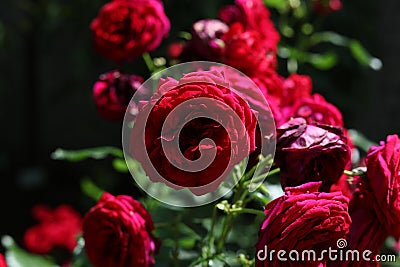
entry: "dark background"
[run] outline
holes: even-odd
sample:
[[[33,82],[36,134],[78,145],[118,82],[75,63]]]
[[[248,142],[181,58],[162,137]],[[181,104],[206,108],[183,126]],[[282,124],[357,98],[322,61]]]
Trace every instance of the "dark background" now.
[[[90,160],[79,163],[52,161],[50,155],[56,148],[75,149],[109,145],[121,146],[121,123],[108,122],[97,115],[91,93],[92,86],[99,74],[114,69],[115,65],[93,51],[89,24],[105,1],[85,0],[0,0],[0,139],[2,143],[0,151],[0,235],[10,234],[20,242],[23,233],[28,226],[33,224],[29,210],[35,203],[45,203],[54,206],[64,203],[71,204],[83,214],[93,203],[79,191],[79,182],[83,176],[89,177],[113,194],[132,194],[134,187],[129,175],[118,174],[112,170],[110,160]],[[309,66],[302,66],[299,72],[312,75],[314,82],[314,91],[323,93],[326,99],[341,108],[347,128],[357,128],[373,141],[383,140],[388,133],[399,133],[400,124],[398,117],[400,107],[397,103],[400,95],[400,77],[398,65],[400,58],[400,15],[400,1],[344,0],[343,10],[330,16],[324,23],[324,28],[358,39],[375,56],[383,60],[383,70],[375,71],[358,65],[346,49],[337,49],[340,59],[339,65],[328,71],[318,71]],[[167,43],[176,39],[179,31],[189,30],[192,23],[198,19],[216,16],[218,8],[230,1],[203,0],[199,1],[185,0],[168,0],[163,2],[172,26],[170,37],[153,55],[164,55]],[[142,59],[138,60],[124,67],[138,74],[147,75],[147,71]]]

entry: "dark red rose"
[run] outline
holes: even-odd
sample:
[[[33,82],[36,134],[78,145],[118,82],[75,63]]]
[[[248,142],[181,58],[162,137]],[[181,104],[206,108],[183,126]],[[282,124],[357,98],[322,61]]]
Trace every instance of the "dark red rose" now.
[[[289,121],[277,129],[277,135],[276,164],[281,170],[281,182],[283,188],[290,186],[297,186],[312,181],[322,181],[321,191],[329,192],[331,185],[336,183],[342,174],[345,167],[350,159],[350,150],[347,144],[347,140],[340,128],[326,125],[318,125],[316,126],[307,124],[303,118],[296,118]]]
[[[221,38],[228,30],[229,28],[226,24],[219,20],[211,19],[206,19],[195,22],[192,27],[192,39],[190,40],[188,45],[192,48],[194,53],[198,54],[199,59],[204,59],[216,61],[219,61],[223,52],[224,48],[224,44]]]
[[[146,52],[152,51],[158,47],[163,39],[168,33],[170,29],[170,24],[169,20],[165,14],[162,2],[158,0],[115,0],[104,5],[101,9],[98,15],[91,23],[90,28],[92,30],[95,49],[101,54],[107,58],[115,62],[130,61]]]
[[[388,233],[397,239],[400,238],[400,141],[398,135],[389,135],[387,138],[386,143],[381,142],[379,146],[372,146],[367,153],[366,161],[368,181],[377,203],[377,207],[376,211],[378,218],[385,226]]]
[[[225,178],[225,174],[237,163],[250,154],[255,148],[255,138],[256,116],[245,100],[229,88],[229,84],[223,73],[213,69],[213,71],[200,71],[188,73],[178,81],[171,78],[161,80],[155,94],[149,102],[142,107],[137,117],[131,134],[130,151],[131,155],[140,162],[150,179],[155,182],[162,182],[175,189],[189,188],[193,193],[200,195],[214,191]],[[198,171],[200,161],[205,164],[203,169]],[[214,142],[202,142],[205,138]]]
[[[8,266],[6,261],[3,255],[1,253],[0,256],[0,267],[7,267]]]
[[[151,216],[143,206],[137,201],[131,197],[124,195],[114,196],[108,193],[104,193],[96,205],[85,215],[83,223],[83,237],[85,241],[85,250],[91,263],[96,267],[108,267],[112,266],[119,267],[128,267],[137,266],[148,267],[153,266],[157,240],[151,235],[154,228]]]
[[[124,74],[117,70],[114,70],[107,73],[100,75],[99,80],[93,85],[93,97],[94,97],[97,109],[100,115],[109,120],[122,120],[132,97],[137,91],[142,84],[144,80],[142,77],[136,75]],[[149,97],[149,93],[144,89],[137,93],[140,94],[140,98],[144,99]],[[136,115],[137,111],[137,105],[133,103],[130,107],[130,114]]]
[[[283,116],[287,121],[292,117],[301,117],[305,119],[309,124],[325,124],[329,125],[343,128],[344,124],[342,115],[338,108],[332,104],[326,101],[324,97],[318,94],[314,94],[314,95],[298,99],[293,105],[292,107],[289,107],[282,110]]]
[[[367,250],[369,250],[373,253],[368,257],[372,259],[379,254],[381,248],[388,234],[383,223],[378,219],[376,211],[378,207],[377,202],[373,194],[373,190],[365,177],[357,177],[359,176],[353,178],[348,186],[353,194],[352,198],[349,205],[349,211],[352,221],[349,233],[347,237],[348,244],[346,249],[351,250],[357,250],[360,252]],[[372,261],[365,261],[360,255],[360,261],[345,262],[332,264],[331,266],[341,266],[345,267],[350,266],[358,267],[369,266],[371,267],[380,265],[376,262]]]
[[[271,266],[326,266],[327,257],[321,261],[279,261],[276,253],[280,250],[286,251],[285,257],[289,259],[288,255],[291,250],[297,250],[301,256],[301,251],[308,250],[315,250],[318,259],[322,250],[332,247],[336,247],[337,240],[345,237],[349,230],[351,220],[348,211],[348,199],[339,192],[330,193],[318,192],[321,182],[310,182],[297,187],[287,187],[285,190],[285,195],[270,202],[265,208],[264,212],[266,216],[259,232],[259,238],[256,246],[256,267]],[[265,250],[269,251],[275,250],[272,260],[265,254]]]
[[[37,205],[32,209],[33,217],[40,223],[29,228],[24,235],[24,243],[26,248],[33,253],[44,254],[51,252],[53,249],[58,248],[65,249],[71,253],[77,244],[77,237],[82,228],[82,219],[79,213],[71,207],[66,205],[62,205],[53,210],[49,207],[41,205]]]
[[[244,25],[245,30],[256,31],[260,34],[261,41],[268,51],[275,53],[277,50],[277,45],[280,39],[279,34],[270,18],[270,14],[268,9],[264,4],[262,0],[235,0],[235,6],[231,6],[225,7],[221,10],[219,14],[221,19],[226,23],[230,24],[238,22]],[[252,52],[256,52],[253,49]]]

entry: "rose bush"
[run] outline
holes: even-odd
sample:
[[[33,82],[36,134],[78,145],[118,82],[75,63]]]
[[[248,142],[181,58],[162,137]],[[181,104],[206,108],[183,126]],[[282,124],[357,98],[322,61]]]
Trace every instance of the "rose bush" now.
[[[83,237],[85,241],[85,250],[90,260],[95,267],[108,267],[112,266],[125,267],[138,266],[149,267],[154,265],[154,255],[156,251],[158,242],[152,235],[154,228],[153,222],[151,216],[141,204],[131,197],[123,195],[115,196],[108,193],[104,193],[96,205],[85,215],[83,223]]]
[[[130,61],[146,52],[152,51],[158,47],[164,37],[166,37],[170,29],[170,23],[168,18],[165,14],[162,2],[158,0],[114,0],[104,5],[99,12],[98,16],[93,20],[90,26],[93,34],[94,46],[97,51],[105,57],[115,62]]]

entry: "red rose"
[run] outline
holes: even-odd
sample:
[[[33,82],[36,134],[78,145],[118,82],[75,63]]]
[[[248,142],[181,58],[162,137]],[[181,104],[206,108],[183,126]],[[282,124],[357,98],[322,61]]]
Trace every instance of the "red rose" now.
[[[259,72],[254,73],[251,78],[257,85],[263,93],[265,97],[266,97],[268,101],[272,100],[277,106],[280,106],[283,96],[283,86],[284,80],[274,69],[270,68]]]
[[[299,99],[311,96],[312,88],[312,80],[310,76],[306,75],[301,75],[294,73],[284,80],[283,84],[282,93],[281,106],[285,107],[287,106],[291,106]]]
[[[225,45],[223,60],[224,63],[240,70],[247,74],[250,74],[258,71],[264,60],[266,60],[268,52],[267,47],[263,44],[260,33],[255,30],[245,30],[241,23],[235,23],[230,26],[228,33],[223,35],[222,40],[224,41]]]
[[[105,57],[115,62],[130,61],[146,52],[152,51],[158,47],[163,39],[168,33],[170,29],[170,22],[164,12],[162,1],[156,0],[114,0],[104,5],[101,9],[98,15],[92,22],[90,26],[93,33],[94,45],[96,50]]]
[[[1,253],[0,256],[0,267],[7,267],[8,266],[6,261],[3,255]]]
[[[80,214],[71,207],[66,205],[62,205],[53,210],[49,207],[41,205],[37,205],[32,210],[33,215],[40,223],[34,226],[33,226],[27,230],[24,236],[24,243],[26,248],[33,253],[44,254],[51,252],[55,248],[62,248],[72,253],[77,243],[77,237],[82,228],[82,220]]]
[[[95,100],[97,109],[100,115],[109,120],[122,120],[132,97],[137,91],[142,84],[144,80],[141,76],[125,74],[117,70],[114,70],[107,73],[100,75],[99,80],[93,85],[93,96]],[[133,116],[137,113],[137,106],[132,106],[129,108]],[[140,93],[142,98],[149,97],[148,91],[142,90]]]
[[[283,116],[285,120],[289,120],[292,117],[301,117],[305,119],[309,124],[316,124],[316,123],[329,125],[343,128],[343,124],[344,126],[342,115],[338,108],[332,104],[326,101],[324,97],[318,94],[314,94],[314,95],[298,99],[292,106],[282,110]]]
[[[280,37],[273,23],[270,18],[270,14],[268,9],[264,4],[262,0],[235,0],[235,6],[231,6],[225,7],[220,11],[220,18],[225,22],[229,24],[239,22],[243,24],[245,28],[245,30],[256,31],[260,34],[261,41],[268,51],[275,53],[277,50],[277,45],[279,41]],[[254,50],[250,50],[248,51],[257,52]]]
[[[228,81],[220,71],[198,71],[187,74],[178,81],[171,78],[161,81],[153,97],[139,112],[132,131],[130,145],[130,154],[140,162],[150,179],[155,182],[162,182],[175,189],[181,189],[186,186],[194,193],[200,195],[214,191],[226,176],[229,170],[255,149],[255,138],[256,116],[244,99],[230,89]]]
[[[168,46],[167,51],[168,57],[171,59],[178,59],[182,53],[182,52],[184,48],[184,44],[181,42],[173,42]]]
[[[329,192],[331,185],[336,183],[339,179],[346,165],[350,159],[350,150],[347,144],[347,140],[340,128],[324,125],[313,126],[307,124],[303,118],[297,118],[289,121],[277,129],[276,165],[281,168],[281,179],[282,187],[293,186],[297,186],[312,181],[322,181],[321,191]]]
[[[348,199],[339,192],[329,193],[321,193],[317,191],[322,182],[310,182],[297,187],[287,187],[285,190],[285,195],[269,203],[265,208],[264,212],[266,216],[259,232],[259,238],[256,246],[256,267],[271,266],[326,266],[326,258],[322,261],[279,261],[276,253],[280,250],[285,250],[287,259],[290,251],[295,250],[301,255],[302,251],[307,250],[315,250],[318,259],[322,250],[332,247],[336,247],[337,240],[344,237],[348,233],[351,221],[348,211]],[[269,255],[265,255],[265,250],[270,251],[274,250],[276,252],[271,261]]]
[[[154,229],[153,223],[150,215],[140,203],[129,196],[122,195],[114,196],[108,193],[104,193],[96,205],[85,215],[83,223],[83,237],[85,241],[85,250],[91,263],[96,267],[108,267],[112,266],[119,267],[130,267],[137,266],[146,267],[153,266],[154,262],[154,255],[156,248],[156,240],[151,233]]]
[[[368,180],[374,196],[377,202],[377,211],[378,218],[385,226],[388,233],[397,239],[400,238],[400,138],[396,135],[389,135],[387,138],[386,143],[381,142],[379,146],[374,146],[369,149],[366,159],[367,172]]]

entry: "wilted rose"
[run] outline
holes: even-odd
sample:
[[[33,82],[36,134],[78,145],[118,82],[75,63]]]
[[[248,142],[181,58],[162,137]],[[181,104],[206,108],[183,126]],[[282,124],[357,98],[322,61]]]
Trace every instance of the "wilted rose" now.
[[[92,22],[90,26],[93,34],[94,46],[98,52],[107,58],[115,62],[130,61],[146,52],[152,51],[158,47],[163,39],[168,33],[170,29],[170,24],[169,20],[165,14],[162,2],[158,0],[119,0],[109,2],[102,7],[98,15]]]
[[[321,191],[329,192],[331,185],[337,182],[342,174],[344,169],[350,158],[350,150],[347,144],[347,141],[341,129],[325,125],[308,125],[304,118],[295,118],[282,125],[277,131],[276,165],[281,168],[281,182],[283,187],[292,186],[297,186],[310,181],[322,181]]]
[[[144,207],[137,201],[131,197],[124,195],[114,196],[108,193],[104,193],[96,205],[85,215],[83,223],[83,237],[85,241],[85,250],[90,261],[96,267],[108,267],[112,266],[125,267],[139,266],[148,267],[153,266],[157,240],[153,237],[152,233],[154,226],[150,215]]]
[[[336,247],[337,240],[345,237],[349,230],[351,220],[348,211],[348,199],[339,192],[328,193],[318,192],[321,182],[310,182],[297,187],[289,187],[285,188],[285,195],[268,203],[264,210],[265,218],[260,229],[258,241],[256,245],[256,267],[271,266],[326,266],[328,258],[314,260],[306,261],[293,261],[279,261],[275,254],[271,260],[265,253],[265,246],[267,246],[267,250],[276,252],[283,250],[288,253],[284,256],[287,258],[290,251],[295,250],[301,255],[302,251],[309,250],[314,250],[317,255],[321,255],[321,251],[330,247]]]

